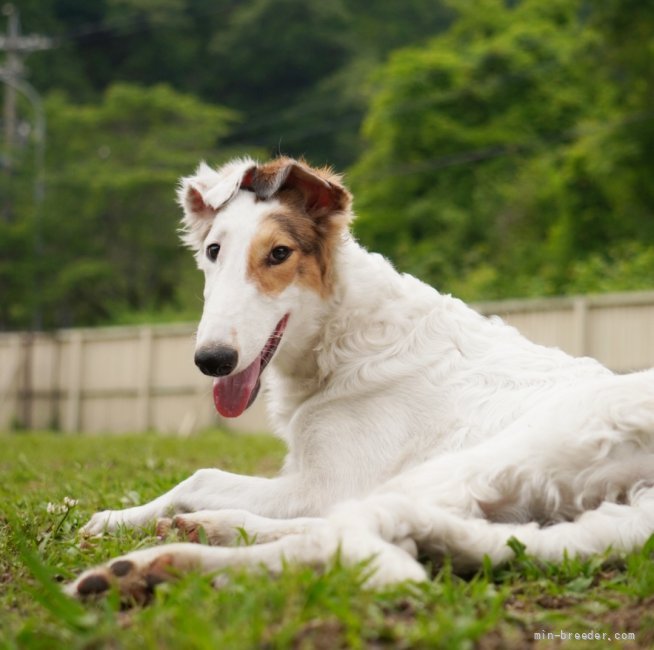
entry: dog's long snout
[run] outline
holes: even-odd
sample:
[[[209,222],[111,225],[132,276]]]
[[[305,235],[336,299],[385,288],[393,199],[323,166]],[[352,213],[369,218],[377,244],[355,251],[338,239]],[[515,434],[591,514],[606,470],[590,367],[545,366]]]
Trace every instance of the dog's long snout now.
[[[211,346],[201,348],[196,351],[194,359],[195,363],[202,373],[206,375],[217,377],[228,375],[233,371],[238,362],[238,352],[234,349],[228,346]]]

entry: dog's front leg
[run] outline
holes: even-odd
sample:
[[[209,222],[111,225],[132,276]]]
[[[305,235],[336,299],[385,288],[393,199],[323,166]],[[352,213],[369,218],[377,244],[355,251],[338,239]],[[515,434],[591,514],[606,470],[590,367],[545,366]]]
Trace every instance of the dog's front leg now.
[[[266,478],[238,475],[215,469],[201,469],[166,493],[146,504],[122,510],[107,510],[96,513],[82,529],[84,535],[94,535],[114,530],[121,526],[132,527],[142,527],[158,518],[179,513],[202,510],[241,509],[255,514],[274,518],[321,514],[327,504],[323,504],[315,496],[316,492],[307,489],[306,480],[303,487],[296,476],[292,475],[273,478]]]
[[[186,543],[166,544],[136,551],[83,573],[72,583],[65,587],[66,594],[81,599],[94,598],[104,593],[114,584],[125,604],[144,603],[148,601],[156,584],[172,580],[189,571],[213,573],[228,567],[244,567],[263,566],[273,573],[280,573],[288,562],[319,568],[327,567],[334,558],[349,567],[367,560],[365,586],[379,587],[407,580],[424,582],[427,578],[425,570],[411,555],[397,546],[386,541],[364,521],[344,518],[337,522],[318,518],[307,524],[303,531],[265,544],[236,548],[228,548]],[[224,584],[224,576],[217,576],[216,585]]]

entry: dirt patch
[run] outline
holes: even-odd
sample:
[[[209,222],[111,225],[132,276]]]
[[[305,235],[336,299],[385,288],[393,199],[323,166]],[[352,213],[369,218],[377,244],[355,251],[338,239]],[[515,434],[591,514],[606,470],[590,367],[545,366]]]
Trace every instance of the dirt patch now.
[[[550,609],[558,610],[573,607],[579,603],[579,599],[569,596],[560,596],[562,595],[555,596],[546,594],[536,599],[534,603],[545,609]]]
[[[297,650],[311,649],[312,650],[339,650],[347,647],[344,638],[342,625],[339,621],[332,619],[326,620],[317,620],[311,621],[303,626],[296,635],[293,641],[292,647]]]
[[[626,641],[624,647],[631,648],[654,648],[654,595],[647,598],[606,613],[601,617],[601,621],[613,632],[633,632],[636,640]]]
[[[654,647],[654,596],[643,599],[635,599],[612,591],[600,593],[598,597],[610,596],[613,605],[604,603],[594,611],[591,606],[594,600],[592,592],[581,596],[566,594],[559,595],[545,594],[532,599],[518,588],[505,602],[505,612],[514,620],[510,623],[505,622],[481,638],[474,646],[481,650],[493,650],[501,648],[516,648],[537,646],[539,650],[562,647],[574,640],[550,639],[534,639],[535,634],[585,633],[592,632],[609,634],[611,644],[631,650],[650,648]],[[613,635],[634,634],[634,639]],[[597,644],[597,640],[587,642]],[[565,623],[557,622],[564,619]]]

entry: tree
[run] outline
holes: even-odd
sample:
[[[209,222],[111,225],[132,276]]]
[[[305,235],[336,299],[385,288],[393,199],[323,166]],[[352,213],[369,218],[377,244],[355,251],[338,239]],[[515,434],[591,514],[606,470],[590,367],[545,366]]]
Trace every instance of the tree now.
[[[353,172],[361,217],[357,229],[364,241],[395,259],[399,266],[471,299],[574,291],[576,269],[586,259],[634,239],[654,241],[651,194],[640,194],[639,186],[651,176],[651,167],[640,170],[644,154],[631,127],[646,117],[639,106],[625,104],[614,66],[598,66],[598,57],[609,40],[596,14],[587,15],[584,2],[524,0],[516,3],[484,0],[458,3],[459,15],[449,31],[423,47],[397,51],[379,73],[378,88],[364,126],[370,145]],[[629,63],[628,68],[642,82],[650,72]]]
[[[192,267],[190,255],[181,249],[176,233],[179,211],[175,204],[174,192],[179,176],[193,172],[201,152],[215,163],[233,152],[217,148],[235,117],[233,113],[162,86],[147,88],[118,84],[109,88],[98,104],[75,104],[59,93],[51,95],[46,102],[49,128],[46,203],[40,226],[43,242],[41,253],[37,259],[32,248],[33,232],[29,202],[23,199],[15,223],[6,225],[0,280],[6,296],[0,318],[2,327],[24,327],[31,324],[25,306],[25,285],[38,284],[45,326],[91,324],[114,320],[126,312],[189,306],[199,292],[195,281],[190,298],[185,298],[181,281]],[[25,167],[19,180],[25,188],[31,181],[31,170]],[[18,274],[12,265],[19,264],[23,271]]]
[[[253,0],[246,2],[231,0],[112,0],[90,3],[86,0],[22,0],[21,13],[25,29],[51,34],[58,46],[46,55],[36,55],[30,59],[33,83],[40,90],[64,89],[74,101],[97,101],[102,92],[115,81],[149,85],[163,82],[182,92],[237,110],[243,118],[230,140],[235,146],[254,146],[271,151],[305,156],[314,161],[350,165],[359,153],[359,126],[367,103],[369,73],[393,48],[421,41],[447,26],[450,14],[440,0],[386,0],[374,3],[351,0]]]

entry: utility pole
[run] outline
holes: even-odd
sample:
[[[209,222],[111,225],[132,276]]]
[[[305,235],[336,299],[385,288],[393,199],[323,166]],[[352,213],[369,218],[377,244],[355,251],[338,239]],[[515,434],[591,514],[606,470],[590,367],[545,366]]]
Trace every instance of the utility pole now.
[[[3,114],[5,147],[3,165],[5,171],[9,176],[12,170],[13,162],[13,148],[16,132],[17,115],[16,96],[16,84],[20,84],[25,78],[25,67],[23,63],[23,57],[32,52],[50,49],[52,45],[51,39],[41,35],[21,35],[19,12],[14,5],[7,3],[2,6],[2,14],[7,17],[7,30],[6,35],[0,35],[0,51],[6,52],[4,65],[0,67],[0,77],[7,80],[4,91],[4,103]]]
[[[5,149],[4,160],[0,159],[0,165],[4,170],[6,188],[10,188],[13,171],[13,149],[18,119],[17,112],[17,93],[21,94],[31,103],[34,113],[34,153],[35,157],[34,178],[33,247],[35,260],[39,260],[42,255],[41,215],[44,198],[44,172],[46,137],[46,127],[45,114],[41,97],[34,87],[25,78],[25,68],[22,58],[31,52],[50,49],[53,45],[51,39],[40,35],[21,36],[18,10],[8,2],[1,9],[2,14],[7,17],[7,32],[6,36],[0,34],[0,51],[6,52],[4,65],[0,66],[0,83],[4,84],[4,108],[3,112]],[[42,329],[41,282],[39,267],[33,268],[32,287],[32,329],[38,330]],[[7,222],[11,219],[12,208],[10,198],[11,192],[8,192],[8,198],[3,201],[3,217]],[[30,409],[29,397],[26,397],[26,409]]]

